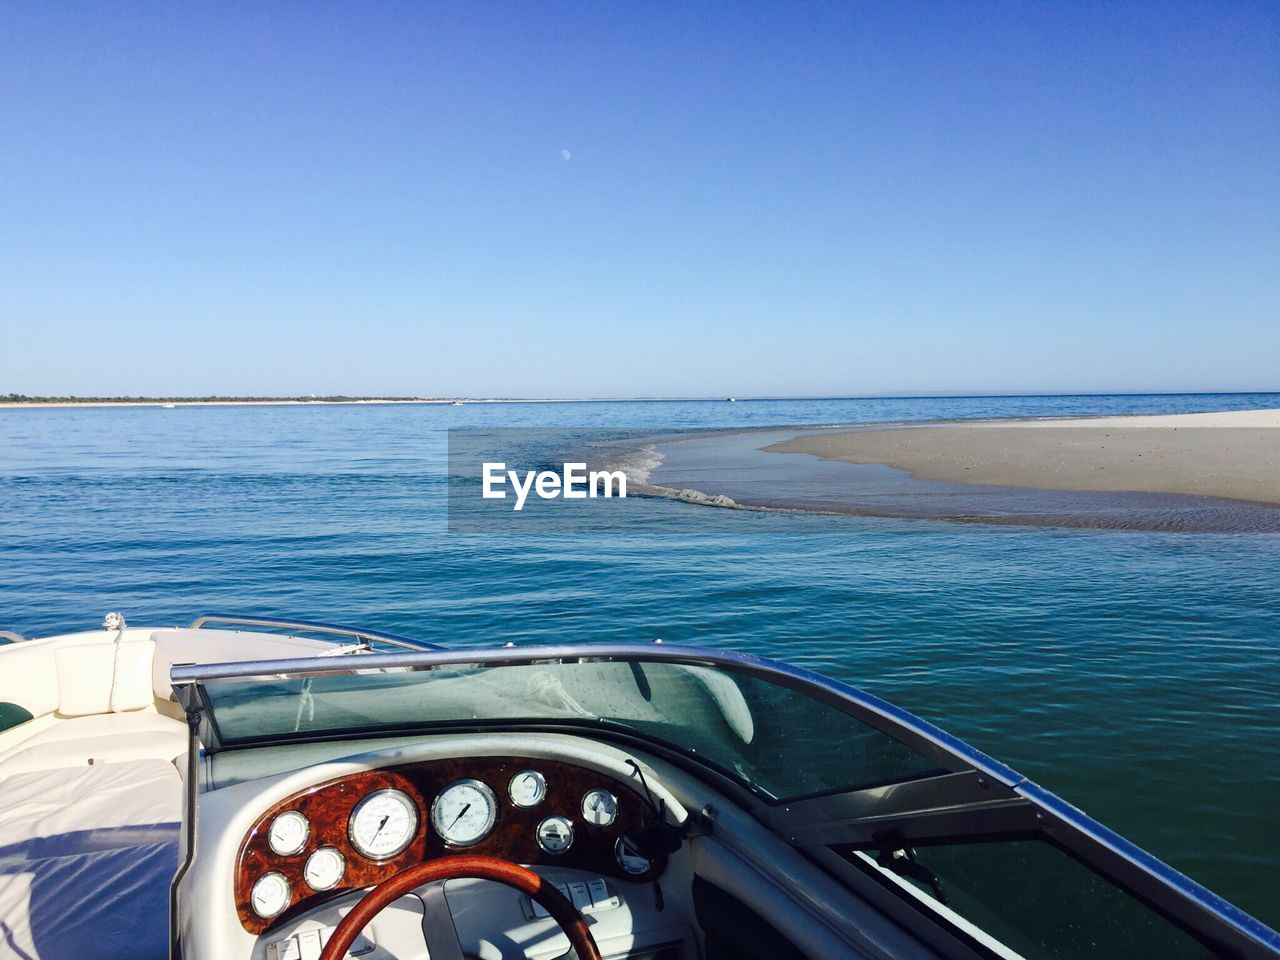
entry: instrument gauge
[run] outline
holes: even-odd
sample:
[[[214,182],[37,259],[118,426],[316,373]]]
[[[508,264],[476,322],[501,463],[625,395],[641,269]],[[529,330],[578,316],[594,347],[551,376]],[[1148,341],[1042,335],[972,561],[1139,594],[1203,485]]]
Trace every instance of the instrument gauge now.
[[[525,770],[516,774],[512,778],[509,785],[509,795],[514,805],[521,808],[530,808],[536,806],[545,799],[547,792],[547,784],[544,776],[536,770]]]
[[[455,782],[445,787],[436,798],[431,807],[431,824],[436,833],[448,844],[463,847],[473,845],[483,840],[492,830],[496,822],[498,807],[496,798],[491,788],[479,780],[468,779]]]
[[[303,876],[309,887],[316,891],[324,891],[334,888],[341,880],[345,871],[345,859],[339,850],[331,846],[322,847],[311,854],[304,865]]]
[[[597,827],[608,827],[616,820],[618,812],[618,802],[616,796],[607,790],[599,788],[587,792],[582,799],[581,809],[583,818],[587,824]]]
[[[562,854],[569,850],[573,843],[574,833],[572,824],[566,817],[554,816],[543,820],[538,826],[536,831],[537,841],[541,849],[549,854],[558,855]]]
[[[291,887],[286,878],[280,872],[272,871],[261,876],[253,885],[250,896],[252,909],[261,918],[270,919],[279,915],[288,907],[291,896]]]
[[[310,825],[308,819],[299,811],[286,811],[275,818],[269,828],[268,834],[269,846],[273,853],[282,856],[289,856],[299,853],[305,846],[309,835]]]
[[[615,845],[615,858],[620,867],[629,875],[640,875],[649,871],[653,865],[652,860],[642,852],[638,845],[629,837],[625,835],[618,839]]]
[[[418,807],[414,800],[402,791],[394,789],[382,789],[369,794],[356,804],[348,823],[348,834],[355,851],[372,860],[385,860],[396,856],[405,850],[414,839],[418,824]]]

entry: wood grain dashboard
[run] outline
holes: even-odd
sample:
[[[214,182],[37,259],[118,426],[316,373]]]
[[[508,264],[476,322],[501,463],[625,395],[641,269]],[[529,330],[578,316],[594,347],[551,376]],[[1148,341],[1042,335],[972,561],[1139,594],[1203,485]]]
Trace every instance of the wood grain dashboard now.
[[[657,817],[639,786],[571,763],[511,756],[426,761],[387,767],[334,779],[303,790],[272,806],[256,820],[240,847],[234,879],[234,897],[240,921],[246,930],[257,935],[275,924],[342,892],[371,886],[418,862],[463,853],[496,856],[521,864],[569,867],[636,882],[656,878],[665,867],[665,858],[656,858],[648,872],[638,875],[623,872],[614,849],[623,832],[652,826]],[[402,852],[386,860],[372,860],[354,849],[348,830],[353,809],[368,794],[388,788],[404,791],[417,806],[418,820],[413,838]],[[431,804],[443,788],[459,780],[477,779],[491,788],[498,804],[492,831],[480,841],[461,848],[449,845],[435,833],[430,823]],[[321,847],[335,847],[345,859],[345,870],[336,887],[320,892],[310,889],[303,872],[308,857]],[[310,828],[303,848],[291,855],[279,855],[270,848],[269,829],[279,814],[296,810],[307,819]],[[282,874],[289,885],[288,907],[272,918],[263,918],[253,909],[251,893],[256,880],[273,871]],[[512,776],[526,770],[538,770],[546,780],[546,796],[534,807],[518,807],[507,792]],[[537,825],[552,816],[566,817],[573,825],[573,844],[562,854],[549,854],[537,843]],[[581,806],[585,793],[603,787],[618,799],[615,822],[602,827],[584,822]]]

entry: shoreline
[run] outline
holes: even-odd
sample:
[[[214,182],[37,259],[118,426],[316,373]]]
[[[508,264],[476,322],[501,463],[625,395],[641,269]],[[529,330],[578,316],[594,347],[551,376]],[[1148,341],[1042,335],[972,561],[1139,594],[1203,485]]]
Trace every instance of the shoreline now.
[[[145,399],[139,400],[65,401],[44,401],[24,402],[0,401],[0,409],[46,409],[155,407],[164,408],[222,406],[331,406],[354,405],[427,404],[452,404],[452,400],[361,399],[324,401],[282,399],[276,400],[174,400]]]
[[[46,409],[158,407],[162,408],[232,406],[304,406],[308,407],[394,405],[446,405],[580,403],[621,403],[724,402],[705,398],[673,399],[663,398],[459,398],[356,398],[336,400],[312,399],[221,399],[215,400],[181,399],[170,400],[146,398],[137,400],[100,400],[0,401],[0,409]]]
[[[684,437],[649,437],[645,468],[629,473],[638,495],[736,511],[942,521],[972,526],[1034,526],[1190,533],[1280,533],[1280,409],[1194,414],[892,422],[737,429]]]
[[[1114,397],[1261,396],[1280,396],[1280,391],[1250,391],[1233,390],[1160,393],[1137,392],[1105,393],[1092,392],[1035,394],[887,393],[841,396],[741,396],[734,398],[719,395],[682,397],[647,396],[627,397],[479,397],[456,396],[436,397],[266,397],[170,398],[154,397],[92,398],[88,399],[29,397],[20,400],[0,399],[0,409],[34,408],[123,407],[278,406],[401,405],[507,404],[640,403],[757,403],[833,401],[966,400],[998,398]],[[1095,417],[1116,419],[1114,415],[1100,414]]]

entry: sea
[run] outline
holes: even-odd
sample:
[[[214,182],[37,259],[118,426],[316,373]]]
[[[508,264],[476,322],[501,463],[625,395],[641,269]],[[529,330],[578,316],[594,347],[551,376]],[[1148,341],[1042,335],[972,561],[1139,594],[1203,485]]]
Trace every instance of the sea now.
[[[1266,532],[1210,532],[969,523],[917,518],[723,510],[655,496],[609,502],[611,524],[538,526],[468,524],[466,513],[481,500],[450,470],[450,436],[513,437],[507,461],[534,467],[555,460],[536,438],[591,445],[601,437],[968,418],[1168,413],[1280,407],[1280,394],[1172,395],[685,401],[0,409],[0,627],[29,636],[96,628],[107,611],[121,611],[131,624],[178,625],[212,612],[293,617],[359,625],[459,647],[552,642],[643,641],[706,645],[775,657],[839,678],[899,704],[1002,760],[1273,926],[1280,926],[1276,878],[1280,844],[1280,535]]]

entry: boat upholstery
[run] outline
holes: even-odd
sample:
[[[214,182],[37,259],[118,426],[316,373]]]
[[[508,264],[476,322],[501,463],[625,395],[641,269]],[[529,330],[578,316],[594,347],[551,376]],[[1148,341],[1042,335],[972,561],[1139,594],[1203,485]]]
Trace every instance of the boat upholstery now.
[[[0,956],[41,960],[101,960],[163,958],[167,949],[167,888],[177,864],[183,781],[173,764],[156,758],[13,774],[0,781]]]
[[[184,722],[157,711],[176,712],[168,674],[175,663],[218,663],[258,659],[307,657],[334,651],[335,645],[312,639],[265,634],[183,629],[144,631],[127,629],[123,633],[102,631],[5,647],[0,665],[0,701],[10,702],[28,711],[34,719],[0,732],[0,780],[20,773],[146,759],[172,760],[186,753],[187,731]]]
[[[60,699],[58,678],[52,643],[30,641],[25,643],[4,646],[0,665],[0,700],[20,705],[36,717],[57,711]]]
[[[172,761],[185,755],[187,747],[187,728],[183,723],[150,710],[124,713],[81,716],[65,719],[34,734],[15,747],[0,754],[0,784],[9,777],[34,771],[111,764],[149,759]]]
[[[5,653],[5,675],[23,673],[32,680],[29,690],[5,690],[4,695],[17,700],[36,717],[49,717],[44,723],[20,725],[7,732],[0,754],[0,781],[18,774],[147,759],[170,761],[186,753],[187,733],[184,723],[157,713],[152,671],[156,645],[149,637],[112,640],[113,634],[103,634],[76,642],[40,644]]]
[[[0,732],[13,728],[34,719],[34,715],[30,711],[18,704],[0,701]]]
[[[151,960],[168,956],[168,887],[177,866],[183,790],[180,769],[188,747],[188,731],[173,697],[168,675],[173,664],[307,657],[334,651],[334,644],[303,638],[209,630],[143,630],[129,628],[61,636],[0,647],[0,702],[14,705],[19,722],[0,730],[0,960]]]
[[[66,718],[143,709],[152,705],[154,698],[151,681],[151,669],[155,645],[151,639],[108,644],[100,643],[61,647],[53,651],[58,677],[59,702],[57,712]]]

